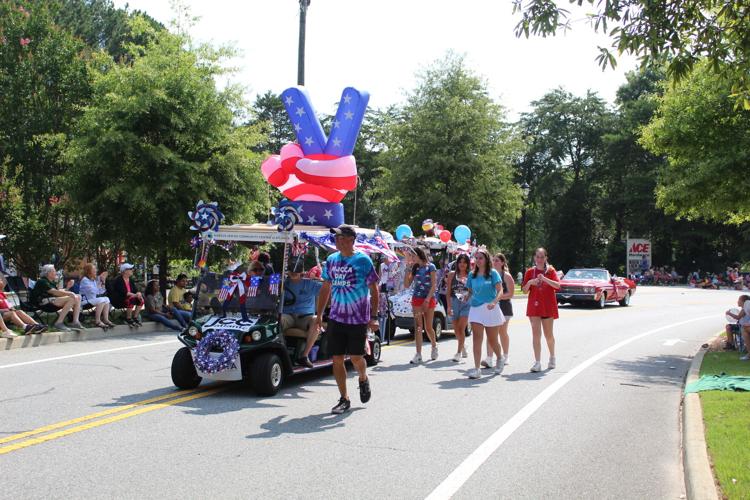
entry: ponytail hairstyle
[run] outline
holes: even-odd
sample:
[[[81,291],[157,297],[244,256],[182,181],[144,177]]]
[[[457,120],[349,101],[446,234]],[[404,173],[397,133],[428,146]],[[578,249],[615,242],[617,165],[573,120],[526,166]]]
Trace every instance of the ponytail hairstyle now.
[[[494,258],[501,260],[503,263],[503,271],[506,273],[510,273],[508,264],[507,259],[503,253],[498,253],[496,254],[495,254]]]
[[[419,247],[415,247],[416,248],[413,248],[414,252],[421,261],[426,264],[428,261],[427,255],[423,249]]]

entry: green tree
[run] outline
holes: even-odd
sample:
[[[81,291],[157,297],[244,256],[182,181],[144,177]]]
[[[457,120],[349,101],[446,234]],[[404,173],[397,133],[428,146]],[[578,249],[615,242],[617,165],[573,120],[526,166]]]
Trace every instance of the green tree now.
[[[132,20],[134,33],[148,40],[145,46],[130,46],[132,63],[111,65],[95,77],[93,99],[80,121],[77,133],[67,152],[71,167],[68,188],[73,199],[91,220],[95,240],[117,242],[124,248],[142,255],[157,253],[164,280],[169,256],[185,255],[190,235],[186,213],[200,199],[218,201],[230,223],[264,211],[263,182],[259,167],[262,157],[250,149],[263,139],[255,127],[235,127],[233,123],[241,114],[243,105],[238,90],[231,87],[218,92],[214,77],[223,70],[213,50],[185,50],[189,43],[184,37],[157,30],[138,16]]]
[[[636,55],[644,65],[667,61],[667,76],[675,82],[684,79],[692,70],[698,61],[705,58],[712,71],[730,81],[730,93],[742,98],[745,107],[750,110],[750,31],[748,27],[748,8],[745,1],[685,0],[677,2],[668,2],[637,0],[569,0],[569,4],[587,4],[595,9],[588,16],[593,30],[607,33],[612,40],[611,48],[600,47],[599,63],[603,67],[616,65],[615,53]],[[516,35],[528,37],[532,34],[544,36],[556,34],[558,30],[568,29],[572,26],[571,12],[558,5],[557,0],[514,0],[514,12],[520,13],[521,19],[516,27]]]
[[[296,140],[293,128],[280,97],[269,90],[265,93],[257,96],[253,104],[252,109],[253,117],[250,123],[258,126],[263,134],[267,136],[267,140],[260,143],[256,146],[256,151],[271,154],[278,154],[283,146]]]
[[[520,188],[513,182],[512,162],[520,153],[521,145],[512,128],[505,120],[505,111],[489,97],[485,82],[466,67],[463,58],[450,54],[422,73],[417,86],[408,97],[408,102],[389,130],[384,132],[383,144],[388,145],[378,156],[378,176],[370,194],[383,227],[392,229],[403,222],[419,228],[423,219],[432,218],[451,230],[461,224],[469,225],[480,242],[495,247],[509,244],[508,232],[518,218],[521,202]]]
[[[731,82],[717,75],[704,63],[687,79],[676,87],[667,89],[659,104],[658,113],[643,132],[643,144],[653,153],[667,157],[667,164],[661,173],[656,191],[658,205],[668,213],[691,219],[702,218],[724,223],[739,224],[750,222],[750,179],[745,175],[750,157],[750,138],[747,133],[750,128],[750,113],[736,110],[733,105]]]
[[[532,103],[532,111],[522,114],[520,123],[528,148],[519,166],[519,178],[530,185],[531,190],[527,205],[527,221],[529,249],[536,245],[547,246],[556,265],[564,269],[574,266],[601,264],[604,236],[597,217],[598,194],[594,181],[601,166],[602,145],[601,138],[611,125],[612,115],[605,103],[597,94],[589,91],[583,98],[558,88]],[[523,257],[524,264],[529,255]]]

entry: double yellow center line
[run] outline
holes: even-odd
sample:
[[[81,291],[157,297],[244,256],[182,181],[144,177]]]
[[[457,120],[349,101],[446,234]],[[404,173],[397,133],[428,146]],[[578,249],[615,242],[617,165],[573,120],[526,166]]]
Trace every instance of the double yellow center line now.
[[[146,413],[214,394],[227,389],[229,384],[215,385],[189,390],[178,391],[110,409],[69,420],[52,424],[6,437],[0,439],[0,455],[8,453],[105,425]]]

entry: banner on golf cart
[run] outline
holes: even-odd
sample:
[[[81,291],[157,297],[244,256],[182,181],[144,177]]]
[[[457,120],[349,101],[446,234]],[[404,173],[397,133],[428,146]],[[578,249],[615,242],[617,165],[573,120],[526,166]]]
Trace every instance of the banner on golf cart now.
[[[638,274],[650,268],[652,264],[652,249],[650,240],[644,239],[627,239],[627,251],[628,275],[634,274]]]
[[[396,254],[385,241],[382,236],[382,233],[376,232],[373,236],[368,238],[365,234],[358,234],[355,243],[355,249],[362,251],[369,255],[379,253],[383,255],[389,263],[398,260],[398,256]],[[309,242],[328,251],[336,251],[334,236],[331,234],[326,234],[318,236],[305,232],[301,232],[300,237]]]

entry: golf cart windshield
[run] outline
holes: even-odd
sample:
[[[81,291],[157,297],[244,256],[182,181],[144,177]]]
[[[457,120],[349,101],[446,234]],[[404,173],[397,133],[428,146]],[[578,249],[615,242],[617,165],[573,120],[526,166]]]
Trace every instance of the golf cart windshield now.
[[[201,278],[198,289],[197,306],[195,316],[199,317],[210,314],[219,315],[226,313],[227,317],[240,317],[243,303],[247,313],[252,315],[257,314],[272,313],[278,309],[279,293],[277,283],[275,286],[273,277],[266,275],[258,278],[260,282],[256,285],[251,280],[245,279],[241,276],[231,276],[227,273],[220,275],[213,273],[205,273]]]

